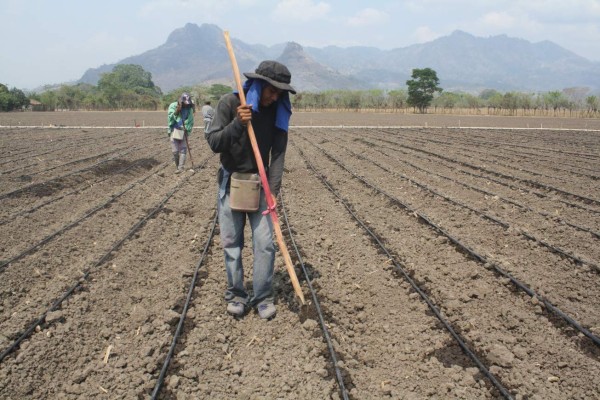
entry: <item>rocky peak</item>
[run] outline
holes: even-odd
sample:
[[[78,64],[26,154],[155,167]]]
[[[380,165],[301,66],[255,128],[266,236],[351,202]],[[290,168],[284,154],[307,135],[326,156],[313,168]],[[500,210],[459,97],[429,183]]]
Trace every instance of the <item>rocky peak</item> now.
[[[283,63],[310,63],[314,61],[304,50],[300,44],[293,42],[288,42],[281,55],[279,58]]]
[[[169,35],[165,44],[170,46],[175,45],[195,44],[200,43],[206,44],[208,43],[212,44],[216,41],[223,41],[223,37],[222,30],[217,25],[209,24],[203,24],[199,26],[193,23],[188,23],[181,28],[176,29]]]

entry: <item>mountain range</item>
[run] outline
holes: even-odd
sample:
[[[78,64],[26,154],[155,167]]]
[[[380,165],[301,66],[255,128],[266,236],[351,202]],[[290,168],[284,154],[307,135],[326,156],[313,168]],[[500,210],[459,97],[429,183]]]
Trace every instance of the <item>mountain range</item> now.
[[[485,89],[528,91],[542,91],[559,90],[569,87],[587,87],[593,90],[600,90],[600,63],[590,61],[549,41],[535,43],[502,35],[483,38],[461,31],[425,43],[389,50],[361,46],[344,48],[332,46],[322,48],[304,47],[297,43],[291,42],[269,46],[248,44],[238,39],[231,38],[240,72],[252,72],[263,59],[275,59],[287,65],[292,74],[292,84],[297,90],[315,92],[332,89],[394,89],[404,87],[414,68],[431,68],[436,71],[442,88],[447,91],[465,91],[475,93]],[[110,72],[116,64],[137,64],[152,73],[153,81],[165,92],[186,85],[223,83],[229,85],[233,82],[232,71],[221,28],[215,25],[187,23],[184,27],[173,30],[164,44],[138,55],[128,57],[115,63],[88,69],[79,81],[96,85],[102,73]]]

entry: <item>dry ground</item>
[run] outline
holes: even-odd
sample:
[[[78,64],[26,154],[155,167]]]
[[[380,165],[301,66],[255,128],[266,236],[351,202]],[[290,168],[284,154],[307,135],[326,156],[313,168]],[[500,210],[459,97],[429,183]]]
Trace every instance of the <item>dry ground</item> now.
[[[600,131],[599,120],[400,115],[365,113],[296,113],[293,117],[280,208],[284,206],[290,225],[283,230],[293,235],[321,309],[350,399],[495,398],[502,397],[396,267],[402,268],[488,370],[515,399],[600,399],[600,350],[596,344],[547,308],[551,304],[596,337],[600,335]],[[214,224],[217,159],[207,148],[200,128],[191,137],[196,173],[174,174],[162,112],[0,113],[0,353],[33,326],[33,331],[0,362],[0,397],[8,399],[39,398],[89,399],[148,398],[156,384],[194,274]],[[218,233],[208,245],[178,343],[159,398],[180,399],[337,399],[342,397],[309,289],[297,256],[293,256],[308,305],[301,308],[293,292],[280,256],[276,261],[277,317],[263,322],[253,311],[238,321],[226,315],[224,302],[225,276]],[[245,263],[251,281],[251,245],[248,233]],[[66,294],[70,295],[40,322],[35,321]],[[538,298],[518,289],[514,281],[535,292]],[[388,253],[366,232],[368,227]]]

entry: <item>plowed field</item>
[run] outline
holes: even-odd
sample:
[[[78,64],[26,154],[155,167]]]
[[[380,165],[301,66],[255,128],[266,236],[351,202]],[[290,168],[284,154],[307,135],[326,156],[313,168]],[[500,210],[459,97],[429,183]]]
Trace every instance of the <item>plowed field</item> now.
[[[253,311],[237,321],[226,314],[223,297],[226,281],[215,206],[218,157],[209,151],[199,126],[190,138],[194,169],[175,175],[163,113],[13,113],[0,116],[0,399],[148,399],[388,399],[453,398],[600,399],[600,120],[342,113],[296,113],[293,117],[278,213],[307,304],[301,305],[292,288],[282,257],[277,253],[275,281],[277,316],[265,322]],[[247,231],[244,257],[248,282],[251,289],[251,234]]]

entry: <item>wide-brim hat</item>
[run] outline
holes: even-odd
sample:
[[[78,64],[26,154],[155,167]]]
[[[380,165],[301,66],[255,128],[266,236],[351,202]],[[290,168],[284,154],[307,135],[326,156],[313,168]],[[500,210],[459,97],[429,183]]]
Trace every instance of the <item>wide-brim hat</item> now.
[[[244,73],[245,76],[250,79],[261,79],[266,81],[277,88],[283,90],[296,94],[296,90],[290,85],[291,79],[291,74],[286,66],[276,61],[267,60],[260,63],[254,73]]]
[[[194,104],[192,99],[189,93],[184,93],[180,96],[179,100],[180,104],[185,105],[192,105]]]

